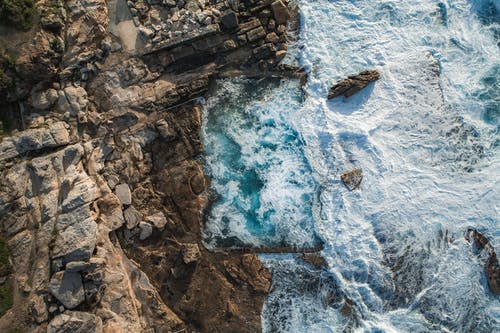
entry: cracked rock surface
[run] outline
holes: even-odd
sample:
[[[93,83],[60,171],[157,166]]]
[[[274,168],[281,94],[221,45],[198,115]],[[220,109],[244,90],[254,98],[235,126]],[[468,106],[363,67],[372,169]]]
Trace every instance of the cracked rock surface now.
[[[287,49],[286,25],[291,16],[284,1],[167,1],[41,0],[35,3],[41,21],[30,33],[30,39],[19,48],[14,70],[9,73],[15,77],[13,89],[0,90],[1,106],[14,120],[11,130],[0,136],[0,239],[6,243],[12,270],[0,272],[12,292],[13,306],[0,317],[0,332],[18,328],[28,332],[257,332],[261,330],[261,308],[270,286],[271,275],[255,255],[207,251],[201,241],[201,213],[208,200],[206,192],[209,181],[202,171],[201,112],[196,99],[204,95],[212,78],[235,75],[305,77],[301,69],[279,64]]]

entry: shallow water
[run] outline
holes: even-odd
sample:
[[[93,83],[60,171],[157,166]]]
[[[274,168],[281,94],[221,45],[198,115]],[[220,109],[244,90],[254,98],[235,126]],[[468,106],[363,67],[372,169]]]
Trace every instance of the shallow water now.
[[[284,237],[289,243],[306,244],[318,236],[324,244],[323,254],[330,267],[319,272],[290,256],[266,255],[261,258],[274,274],[273,288],[264,306],[263,323],[265,332],[410,332],[500,332],[500,301],[487,288],[483,271],[484,257],[474,254],[462,235],[471,226],[486,234],[495,248],[500,250],[499,207],[499,141],[500,109],[499,1],[301,1],[302,29],[295,56],[310,72],[304,100],[286,82],[250,96],[261,107],[251,109],[247,132],[240,125],[234,134],[245,157],[245,166],[253,165],[260,175],[254,202],[241,193],[243,184],[254,176],[223,174],[227,159],[210,151],[211,143],[206,141],[208,173],[213,177],[215,191],[220,195],[208,223],[221,238],[256,245],[274,245]],[[326,100],[328,89],[336,80],[368,68],[376,68],[381,74],[381,79],[350,99]],[[261,208],[254,224],[248,217],[228,218],[221,224],[223,214],[240,210],[238,201],[244,201],[249,212],[259,205],[274,208],[273,218],[265,219]],[[364,177],[360,190],[350,192],[340,183],[340,173],[356,167],[362,168]],[[271,135],[261,142],[259,129],[266,123],[276,123]],[[353,317],[348,318],[341,314],[346,298],[353,301]],[[209,99],[205,112],[205,119],[214,112],[213,101]],[[286,162],[286,169],[282,164],[264,163],[272,157]],[[290,132],[298,139],[287,142],[282,136]],[[277,145],[276,152],[265,153],[268,145]],[[233,86],[226,95],[239,96]],[[211,126],[205,122],[207,140]],[[275,195],[266,197],[264,189]]]

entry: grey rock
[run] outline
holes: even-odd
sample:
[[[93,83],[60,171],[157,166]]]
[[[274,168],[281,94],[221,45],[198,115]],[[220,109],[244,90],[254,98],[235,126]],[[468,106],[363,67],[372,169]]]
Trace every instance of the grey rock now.
[[[59,92],[58,107],[60,111],[64,112],[69,111],[72,115],[76,115],[80,111],[85,111],[88,104],[87,93],[83,87],[77,86],[68,86],[63,90]]]
[[[81,304],[84,300],[84,292],[82,280],[81,275],[77,273],[62,271],[53,274],[48,286],[49,292],[57,299],[68,309],[72,309],[76,307]]]
[[[121,183],[123,184],[118,184],[115,188],[115,193],[118,198],[123,205],[129,205],[132,203],[131,192],[129,187],[128,184],[127,184]]]
[[[140,222],[139,224],[140,234],[139,236],[140,240],[144,240],[152,235],[153,228],[151,224],[144,222]]]
[[[48,109],[49,107],[53,105],[58,98],[57,90],[53,89],[49,89],[45,91],[40,91],[32,94],[32,106],[37,109],[44,110]]]
[[[129,206],[124,212],[124,216],[126,223],[127,229],[131,229],[137,226],[142,219],[142,214],[138,211],[132,206]]]
[[[92,264],[88,262],[82,261],[74,261],[66,264],[66,272],[79,272],[83,271],[88,270],[92,267]]]
[[[62,314],[60,314],[52,319],[47,328],[47,333],[102,333],[102,321],[100,318],[93,314],[85,312],[67,311]]]
[[[106,179],[109,187],[112,189],[114,189],[119,182],[119,177],[115,175],[109,175]]]
[[[52,258],[62,257],[64,262],[67,263],[73,261],[84,261],[89,259],[92,254],[95,247],[96,241],[97,224],[95,222],[92,218],[88,218],[78,223],[75,223],[58,232],[52,251]]]
[[[221,15],[220,20],[220,21],[224,28],[229,30],[234,29],[238,27],[238,17],[234,11],[230,10]]]
[[[6,138],[0,143],[0,161],[7,160],[26,153],[43,149],[61,146],[69,144],[69,133],[67,129],[67,124],[63,122],[57,122],[50,125],[48,129],[43,128],[31,129],[27,130]]]
[[[150,222],[152,225],[158,229],[163,229],[167,223],[168,222],[166,217],[165,216],[162,212],[158,212],[146,218],[146,221]]]

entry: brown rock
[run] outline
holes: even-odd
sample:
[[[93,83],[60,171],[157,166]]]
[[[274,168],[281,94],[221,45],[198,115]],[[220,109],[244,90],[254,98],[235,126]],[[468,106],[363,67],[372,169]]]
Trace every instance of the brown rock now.
[[[273,2],[271,5],[272,10],[277,24],[282,24],[286,23],[289,18],[291,17],[287,7],[281,0],[280,0]]]
[[[347,98],[353,95],[361,90],[366,87],[370,83],[379,79],[380,75],[377,71],[371,70],[363,71],[356,75],[350,76],[336,84],[331,88],[327,99],[331,99],[342,95]]]
[[[345,186],[351,191],[355,189],[359,188],[360,185],[363,177],[362,174],[362,170],[360,169],[354,169],[349,171],[345,172],[341,175],[341,179]]]
[[[497,258],[496,253],[493,252],[488,259],[488,260],[485,267],[485,273],[487,280],[488,285],[491,291],[499,296],[500,292],[500,270],[499,263]]]
[[[311,264],[316,268],[319,269],[327,266],[327,263],[325,259],[318,253],[304,253],[300,258],[305,261]]]
[[[266,42],[270,42],[276,44],[279,40],[279,38],[275,32],[273,32],[269,33],[266,37]]]
[[[185,243],[187,244],[183,244],[181,252],[184,263],[187,264],[198,261],[198,260],[201,256],[201,253],[197,244],[191,244]]]

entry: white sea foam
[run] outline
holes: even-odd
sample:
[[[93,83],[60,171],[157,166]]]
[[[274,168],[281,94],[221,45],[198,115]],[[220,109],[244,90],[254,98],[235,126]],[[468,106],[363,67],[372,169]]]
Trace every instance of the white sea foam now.
[[[356,330],[374,332],[488,332],[500,330],[500,302],[487,289],[483,271],[484,261],[473,253],[462,235],[469,226],[479,229],[489,237],[495,247],[500,250],[498,171],[500,167],[498,148],[498,114],[485,120],[485,110],[498,105],[499,50],[494,34],[499,22],[479,20],[478,11],[492,3],[457,1],[450,2],[424,1],[399,2],[391,1],[301,1],[300,5],[303,18],[301,61],[310,71],[306,100],[298,118],[290,119],[305,140],[305,152],[322,189],[320,197],[321,213],[315,224],[316,231],[325,243],[323,254],[330,266],[329,272],[344,295],[352,300],[361,319]],[[308,324],[308,314],[314,315],[321,328],[310,330],[320,332],[338,332],[345,329],[345,322],[336,320],[325,310],[324,315],[307,300],[301,303],[300,292],[283,293],[284,285],[278,281],[265,306],[275,311],[264,313],[263,321],[266,332],[304,332]],[[329,87],[337,80],[367,68],[375,68],[381,72],[381,79],[360,93],[348,99],[325,100]],[[339,173],[355,167],[363,168],[364,179],[360,191],[349,192],[339,181]],[[297,264],[268,260],[269,267],[278,275]],[[293,324],[271,325],[281,314],[285,316],[291,310],[294,315]],[[286,304],[296,308],[288,311]]]
[[[301,148],[301,139],[296,131],[285,118],[295,117],[300,108],[300,90],[297,82],[258,82],[251,80],[228,80],[219,82],[214,96],[209,98],[204,108],[204,124],[203,135],[206,151],[207,172],[212,178],[211,188],[217,196],[209,211],[204,230],[207,246],[282,246],[286,245],[313,246],[318,241],[314,234],[313,219],[313,206],[317,186]]]

